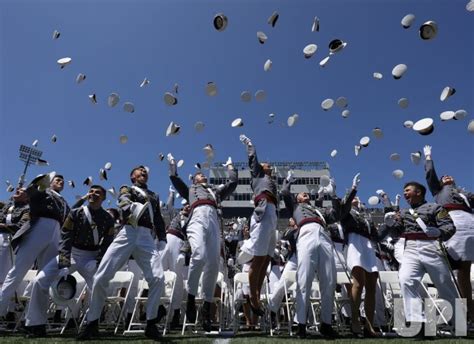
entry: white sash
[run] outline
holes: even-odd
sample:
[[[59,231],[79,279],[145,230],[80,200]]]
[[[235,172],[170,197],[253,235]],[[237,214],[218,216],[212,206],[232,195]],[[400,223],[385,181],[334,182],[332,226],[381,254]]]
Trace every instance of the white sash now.
[[[63,221],[65,220],[67,213],[67,208],[64,203],[65,203],[65,201],[63,197],[57,192],[54,190],[50,188],[50,192],[57,196],[61,201],[62,203],[63,216],[62,217]]]
[[[137,192],[143,197],[144,197],[146,201],[148,204],[148,209],[150,216],[150,220],[152,224],[153,228],[154,226],[154,219],[153,210],[152,206],[150,202],[148,202],[149,197],[147,193],[145,191],[138,187],[134,185],[130,187]]]
[[[12,207],[9,207],[7,214],[6,221],[6,225],[12,225],[12,213],[14,209],[14,205],[10,206]]]
[[[210,194],[216,204],[217,204],[217,199],[215,194],[212,189],[213,188],[207,187],[205,187],[206,189]]]
[[[93,237],[94,241],[94,245],[97,246],[99,243],[99,234],[98,232],[96,223],[93,221],[89,208],[86,206],[82,206],[82,208],[89,223],[92,230]]]
[[[324,224],[325,226],[326,224],[326,222],[324,217],[320,211],[315,207],[313,209],[318,215],[321,219]]]
[[[457,194],[463,199],[463,200],[469,209],[471,207],[469,202],[467,198],[464,194],[460,193]]]
[[[410,214],[414,217],[416,222],[421,229],[426,233],[427,231],[427,227],[423,220],[418,216],[412,208],[409,209]]]

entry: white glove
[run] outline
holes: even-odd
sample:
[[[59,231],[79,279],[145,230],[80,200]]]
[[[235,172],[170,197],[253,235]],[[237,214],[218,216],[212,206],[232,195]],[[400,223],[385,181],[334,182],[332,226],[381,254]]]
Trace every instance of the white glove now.
[[[94,272],[96,270],[97,266],[97,261],[93,260],[89,262],[85,265],[85,270],[89,272]]]
[[[335,191],[334,192],[334,188],[332,184],[327,185],[329,186],[324,187],[324,192],[329,195],[334,195]]]
[[[65,276],[69,275],[69,268],[65,267],[65,268],[60,269],[58,273],[58,276],[62,278],[63,277],[67,277]]]
[[[231,156],[230,158],[229,156],[225,164],[222,165],[225,167],[227,167],[233,164]]]
[[[184,266],[185,260],[185,255],[182,253],[180,253],[178,257],[176,263],[178,264],[176,265],[183,266]]]
[[[360,182],[360,173],[357,173],[354,177],[353,179],[352,188],[356,189],[358,186]]]
[[[384,190],[380,189],[376,191],[376,194],[381,198],[385,196],[386,194]]]
[[[432,147],[428,145],[425,145],[423,149],[423,150],[425,157],[426,158],[431,157],[431,151]]]
[[[433,238],[438,238],[441,234],[440,230],[438,228],[434,227],[427,227],[425,232],[428,237]]]
[[[169,192],[172,193],[176,193],[176,191],[172,185],[170,185],[169,188]]]
[[[291,170],[290,169],[287,173],[287,175],[286,179],[288,182],[292,182],[294,179],[294,172]]]
[[[384,221],[386,225],[390,227],[394,225],[396,220],[396,213],[394,212],[387,212],[384,216]]]
[[[325,187],[320,186],[317,193],[318,193],[318,198],[322,198],[326,192],[326,191]]]
[[[399,194],[398,193],[395,197],[395,205],[398,206],[401,198],[401,195]]]
[[[170,153],[167,154],[167,159],[170,164],[175,164],[175,160],[172,154]]]
[[[248,146],[251,146],[252,144],[251,140],[247,137],[245,135],[241,134],[239,137],[240,141],[244,144]]]

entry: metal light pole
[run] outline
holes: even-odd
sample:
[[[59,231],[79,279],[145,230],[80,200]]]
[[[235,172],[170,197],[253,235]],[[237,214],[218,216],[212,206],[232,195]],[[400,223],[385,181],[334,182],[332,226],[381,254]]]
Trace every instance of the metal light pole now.
[[[19,149],[19,159],[25,163],[25,166],[22,174],[19,178],[18,187],[22,187],[25,181],[25,178],[27,170],[29,165],[37,163],[39,158],[41,157],[43,152],[37,149],[23,145],[21,145]]]

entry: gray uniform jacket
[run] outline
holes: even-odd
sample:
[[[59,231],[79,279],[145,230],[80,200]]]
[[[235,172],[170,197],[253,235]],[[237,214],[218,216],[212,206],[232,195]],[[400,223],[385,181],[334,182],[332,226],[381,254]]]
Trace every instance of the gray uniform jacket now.
[[[298,203],[290,191],[290,185],[292,184],[285,179],[283,185],[281,192],[285,205],[289,212],[299,227],[312,219],[319,219],[317,222],[321,224],[326,230],[327,226],[326,223],[333,223],[339,220],[338,215],[339,202],[337,200],[333,200],[333,208],[320,208],[307,203]],[[320,218],[322,214],[323,218]]]
[[[62,226],[70,210],[70,209],[65,199],[58,193],[49,188],[44,191],[38,191],[36,184],[30,184],[26,190],[29,197],[30,221],[24,223],[22,227],[16,232],[12,239],[12,246],[16,247],[21,239],[29,233],[31,228],[34,226],[40,217],[49,218],[53,219],[59,222],[60,226]]]
[[[433,160],[426,160],[425,164],[426,180],[431,193],[435,199],[436,203],[437,203],[443,206],[450,205],[457,205],[462,207],[466,207],[465,211],[471,211],[472,208],[474,208],[474,193],[463,193],[469,203],[469,207],[462,196],[460,196],[460,191],[454,184],[450,185],[446,185],[442,186],[440,180],[437,175],[435,169]]]
[[[14,234],[26,223],[30,220],[29,209],[29,205],[26,203],[22,203],[11,201],[5,205],[0,210],[0,223],[7,225],[3,228],[0,228],[0,233],[5,232],[9,234]]]
[[[113,218],[107,211],[102,208],[95,210],[88,207],[91,217],[91,224],[89,221],[82,206],[71,210],[61,230],[61,237],[59,258],[61,266],[65,267],[70,265],[72,247],[88,251],[94,251],[99,250],[97,260],[100,261],[114,237],[114,222]]]
[[[144,227],[151,229],[154,231],[159,241],[166,241],[165,225],[161,213],[159,197],[158,195],[148,189],[146,185],[142,186],[137,184],[133,187],[127,186],[121,186],[118,201],[118,206],[122,211],[122,215],[126,224],[130,215],[130,207],[133,202],[137,202],[143,204],[150,202],[153,214],[151,218],[149,211],[146,211],[140,219],[138,225]],[[141,189],[140,193],[136,188]]]
[[[177,174],[177,169],[175,164],[170,164],[170,168],[169,172],[171,181],[176,190],[183,198],[187,200],[191,207],[191,213],[188,218],[191,218],[193,209],[198,201],[208,201],[213,203],[217,206],[220,202],[229,196],[236,189],[238,182],[238,174],[236,169],[229,170],[229,181],[222,187],[217,188],[216,186],[207,184],[192,184],[189,188]]]
[[[353,207],[352,206],[352,202],[357,192],[357,189],[351,189],[344,199],[342,203],[340,217],[341,215],[341,224],[343,228],[345,238],[348,238],[348,233],[355,233],[363,236],[371,240],[377,240],[377,230],[371,218],[362,212]]]
[[[452,220],[447,211],[447,210],[438,204],[434,203],[428,203],[424,201],[421,203],[411,208],[415,211],[415,215],[411,215],[408,209],[402,209],[400,212],[400,219],[396,221],[393,226],[387,226],[388,229],[394,231],[400,235],[404,233],[423,233],[423,231],[417,223],[415,216],[417,216],[422,219],[426,226],[431,227],[435,227],[439,229],[441,233],[441,240],[446,241],[454,234],[456,230]]]
[[[255,147],[252,145],[247,145],[248,161],[250,171],[251,175],[251,187],[254,193],[254,197],[257,197],[265,193],[270,197],[273,198],[276,205],[278,204],[277,195],[277,186],[274,180],[269,176],[265,174],[263,169],[258,160]],[[260,222],[264,214],[266,207],[267,203],[267,199],[263,197],[258,200],[255,204],[254,216],[256,221]]]

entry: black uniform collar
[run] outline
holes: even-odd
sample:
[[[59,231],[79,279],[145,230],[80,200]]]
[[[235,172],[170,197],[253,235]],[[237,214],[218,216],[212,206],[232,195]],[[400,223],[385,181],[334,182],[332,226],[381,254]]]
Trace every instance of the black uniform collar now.
[[[142,189],[147,190],[148,190],[147,184],[143,184],[135,183],[133,185]]]
[[[428,202],[424,199],[424,200],[421,201],[421,202],[411,206],[412,210],[413,209],[417,208],[424,204]]]

